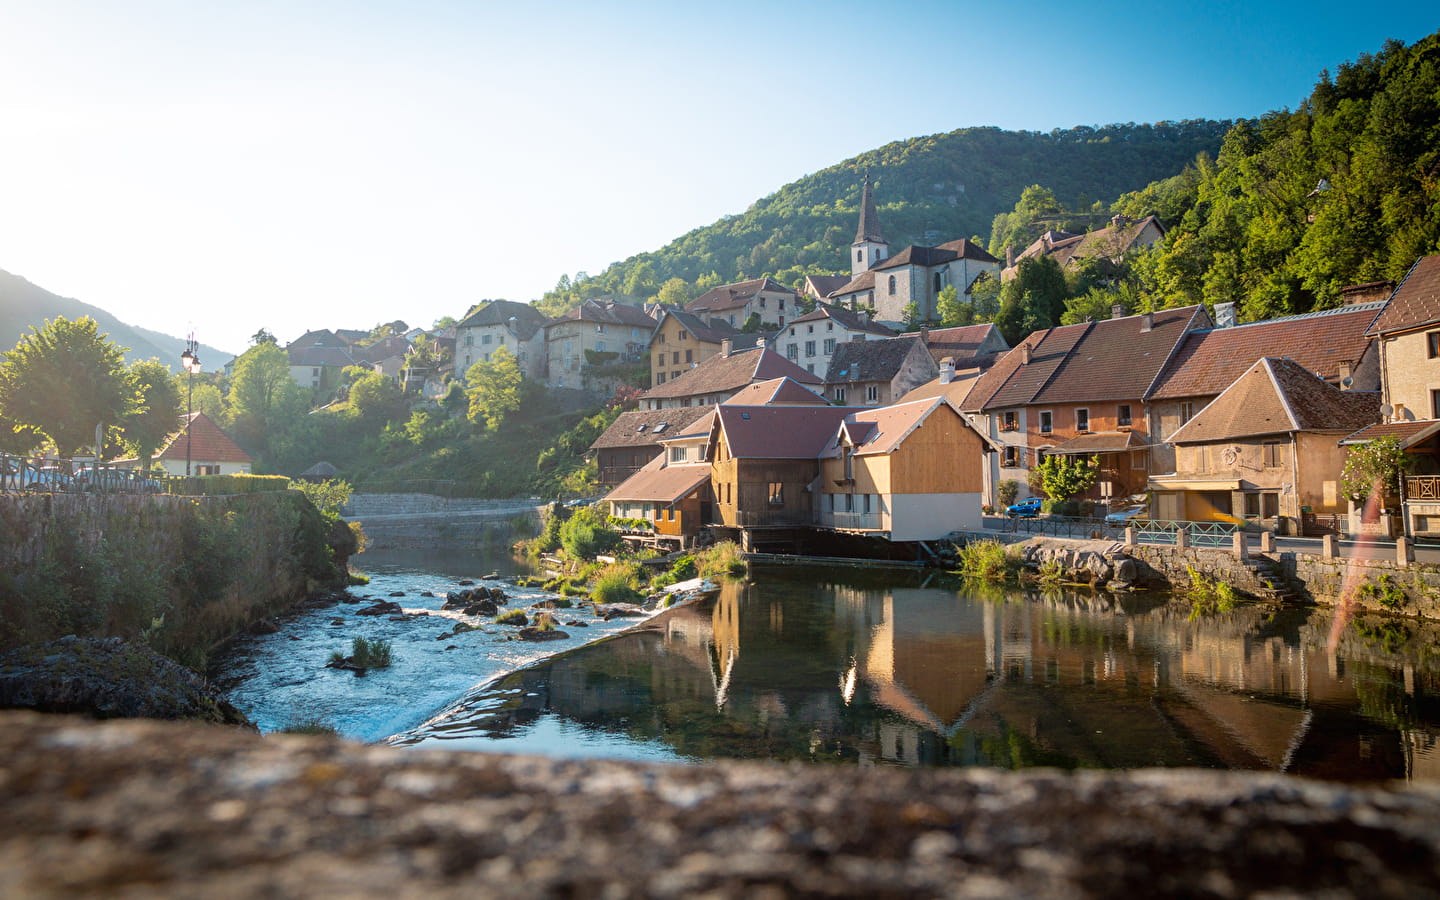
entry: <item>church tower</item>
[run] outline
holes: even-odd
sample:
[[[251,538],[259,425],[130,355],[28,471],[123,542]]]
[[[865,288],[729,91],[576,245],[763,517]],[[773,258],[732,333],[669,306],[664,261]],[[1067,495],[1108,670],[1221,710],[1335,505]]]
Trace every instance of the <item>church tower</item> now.
[[[869,176],[867,170],[863,186],[861,214],[855,240],[851,252],[852,278],[869,269],[878,262],[888,256],[889,246],[881,234]]]

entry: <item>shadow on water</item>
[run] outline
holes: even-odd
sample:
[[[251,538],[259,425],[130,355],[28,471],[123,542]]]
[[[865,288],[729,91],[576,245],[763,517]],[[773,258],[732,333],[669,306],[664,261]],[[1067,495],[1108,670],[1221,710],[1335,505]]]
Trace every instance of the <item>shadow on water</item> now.
[[[1313,610],[1250,607],[1193,622],[1163,595],[1112,596],[1086,593],[1016,591],[890,572],[758,568],[748,582],[728,584],[714,601],[669,611],[633,631],[553,657],[499,679],[394,742],[408,746],[685,761],[725,758],[800,760],[868,765],[1114,768],[1189,766],[1278,771],[1345,781],[1440,777],[1439,667],[1422,649],[1435,641],[1386,623],[1356,621],[1349,644],[1327,653],[1328,614]]]

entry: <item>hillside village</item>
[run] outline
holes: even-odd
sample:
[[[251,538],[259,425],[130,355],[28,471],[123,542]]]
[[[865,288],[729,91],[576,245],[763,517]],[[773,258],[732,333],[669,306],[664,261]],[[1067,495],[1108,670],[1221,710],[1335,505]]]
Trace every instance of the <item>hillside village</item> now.
[[[800,292],[764,278],[713,287],[685,305],[589,299],[560,317],[546,318],[534,306],[502,300],[483,303],[443,330],[400,329],[384,337],[342,330],[309,332],[286,346],[293,379],[323,395],[342,385],[347,367],[369,367],[421,396],[440,397],[450,380],[508,353],[524,379],[580,408],[610,399],[627,407],[590,446],[598,488],[634,542],[675,549],[726,536],[749,546],[790,543],[798,531],[864,535],[896,542],[925,541],[980,526],[982,515],[1044,493],[1040,467],[1051,456],[1094,469],[1093,482],[1054,510],[1096,515],[1144,504],[1144,515],[1165,520],[1242,522],[1281,534],[1372,533],[1440,536],[1440,255],[1421,258],[1401,281],[1348,286],[1338,309],[1239,324],[1233,301],[1129,314],[1118,303],[1107,317],[1034,331],[1010,348],[994,324],[906,330],[907,324],[937,320],[937,302],[948,287],[963,298],[988,279],[1009,280],[1023,260],[1050,256],[1063,268],[1089,259],[1115,261],[1164,237],[1158,219],[1118,217],[1086,234],[1049,231],[1003,261],[966,239],[890,252],[866,176],[848,276],[811,275]],[[1342,489],[1341,471],[1349,450],[1380,438],[1396,438],[1410,463],[1397,508],[1363,517]]]

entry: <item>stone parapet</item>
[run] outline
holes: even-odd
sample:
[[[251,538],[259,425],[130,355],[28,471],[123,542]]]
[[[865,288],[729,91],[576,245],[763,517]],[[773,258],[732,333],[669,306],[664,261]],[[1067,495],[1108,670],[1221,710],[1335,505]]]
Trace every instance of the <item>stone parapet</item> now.
[[[744,896],[909,897],[1287,896],[1410,897],[1434,895],[1440,863],[1440,791],[1433,787],[1347,787],[1267,774],[1180,770],[1067,774],[1052,771],[912,770],[722,762],[698,766],[669,766],[368,747],[321,738],[261,737],[233,729],[137,720],[102,723],[25,713],[0,714],[0,894],[7,896],[285,897],[740,897]]]

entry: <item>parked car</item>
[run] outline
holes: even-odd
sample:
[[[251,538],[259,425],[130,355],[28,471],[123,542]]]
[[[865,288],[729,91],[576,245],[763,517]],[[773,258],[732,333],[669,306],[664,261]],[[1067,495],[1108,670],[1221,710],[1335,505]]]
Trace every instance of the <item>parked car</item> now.
[[[1106,524],[1119,525],[1127,525],[1133,520],[1146,517],[1149,508],[1147,504],[1137,504],[1121,508],[1108,514],[1105,518]]]
[[[1029,498],[1006,507],[1006,514],[1011,517],[1037,517],[1041,511],[1044,499],[1038,498]]]

